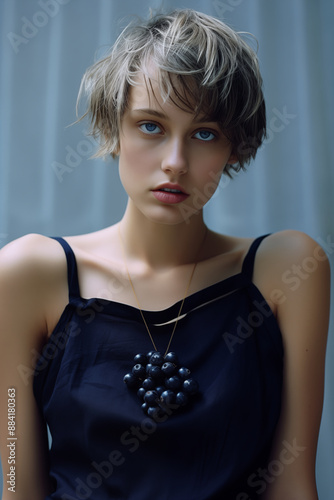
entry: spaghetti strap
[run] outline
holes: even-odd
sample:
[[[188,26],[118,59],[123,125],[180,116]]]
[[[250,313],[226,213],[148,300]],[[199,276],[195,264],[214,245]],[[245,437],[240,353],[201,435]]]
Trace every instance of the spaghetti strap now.
[[[80,291],[78,278],[77,265],[75,255],[72,249],[65,239],[59,237],[51,237],[60,243],[64,250],[66,256],[67,264],[67,273],[68,279],[69,297],[70,301],[73,299],[80,297]]]
[[[257,250],[263,239],[267,237],[271,233],[264,235],[263,235],[255,239],[252,243],[244,259],[242,269],[242,273],[247,276],[247,278],[251,281],[252,281],[253,271],[255,258]]]

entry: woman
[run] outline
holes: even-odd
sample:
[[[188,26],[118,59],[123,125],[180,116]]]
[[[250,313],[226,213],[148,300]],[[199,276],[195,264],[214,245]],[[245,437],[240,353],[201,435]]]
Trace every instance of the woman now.
[[[324,365],[329,305],[329,263],[323,251],[309,236],[293,230],[253,239],[216,234],[205,226],[202,209],[218,187],[221,176],[244,167],[256,153],[265,135],[265,107],[261,88],[262,82],[255,54],[232,29],[210,17],[190,10],[179,10],[127,28],[118,39],[109,55],[86,72],[80,92],[88,94],[88,108],[93,134],[100,139],[98,155],[119,156],[119,173],[129,201],[120,223],[92,234],[56,239],[30,234],[1,249],[0,268],[2,394],[7,394],[16,412],[10,423],[15,462],[9,471],[16,488],[16,499],[146,499],[201,500],[216,499],[317,500],[314,468],[323,394]],[[7,414],[2,413],[2,453],[5,478],[8,452]],[[4,483],[4,500],[12,497],[11,483]],[[49,427],[53,443],[48,453],[45,422]],[[307,273],[309,258],[317,264]]]

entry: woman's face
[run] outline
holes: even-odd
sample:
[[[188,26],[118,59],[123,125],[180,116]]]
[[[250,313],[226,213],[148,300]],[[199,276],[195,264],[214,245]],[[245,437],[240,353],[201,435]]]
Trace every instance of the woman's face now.
[[[142,75],[137,86],[131,87],[128,106],[122,120],[120,135],[120,152],[119,165],[121,181],[129,197],[129,203],[151,221],[169,224],[176,224],[188,221],[190,217],[199,212],[215,192],[225,165],[236,161],[231,155],[231,144],[221,131],[217,122],[208,122],[190,112],[182,110],[170,101],[164,103],[159,94],[158,86],[152,81],[153,91],[147,88]]]

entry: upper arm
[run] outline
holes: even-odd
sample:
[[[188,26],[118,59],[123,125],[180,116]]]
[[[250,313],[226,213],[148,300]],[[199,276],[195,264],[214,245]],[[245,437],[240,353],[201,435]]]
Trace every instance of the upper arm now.
[[[328,260],[324,252],[314,240],[303,233],[289,231],[279,234],[273,235],[268,243],[268,254],[277,255],[272,265],[271,282],[275,289],[279,288],[282,293],[280,302],[277,306],[277,319],[282,333],[284,349],[284,371],[281,414],[269,466],[278,460],[281,464],[280,472],[268,486],[265,496],[266,500],[316,500],[315,465],[318,435],[321,418],[323,402],[325,357],[329,317],[329,299],[330,273]],[[269,248],[276,245],[275,252]]]
[[[47,330],[45,311],[45,274],[41,270],[39,255],[43,236],[32,235],[12,243],[0,251],[0,380],[1,410],[0,414],[1,440],[1,456],[4,479],[3,500],[7,500],[14,497],[18,500],[43,500],[49,490],[48,481],[48,452],[46,427],[39,413],[33,393],[33,372],[36,360],[36,354],[46,340]],[[10,407],[15,409],[15,435],[9,435],[8,423],[13,423],[14,418],[8,419],[8,415],[14,416],[13,410],[8,411],[8,389],[15,389],[15,402],[11,398]],[[15,471],[15,495],[8,490],[7,475],[11,471]],[[8,443],[12,443],[12,449],[8,448]]]

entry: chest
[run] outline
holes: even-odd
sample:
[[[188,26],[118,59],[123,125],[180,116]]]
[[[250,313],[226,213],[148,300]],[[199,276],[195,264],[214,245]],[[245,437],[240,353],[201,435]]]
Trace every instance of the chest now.
[[[241,272],[242,262],[239,255],[233,255],[216,258],[197,263],[164,269],[154,270],[139,264],[129,267],[128,273],[125,266],[120,263],[101,263],[79,260],[78,271],[81,296],[85,298],[97,297],[125,304],[145,310],[156,311],[165,309],[189,296],[214,284],[222,281]]]

